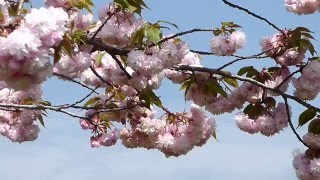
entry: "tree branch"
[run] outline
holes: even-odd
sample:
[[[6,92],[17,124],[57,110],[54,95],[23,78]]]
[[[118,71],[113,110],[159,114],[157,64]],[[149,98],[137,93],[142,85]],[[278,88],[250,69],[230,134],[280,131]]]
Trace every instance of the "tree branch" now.
[[[197,72],[203,72],[211,74],[217,74],[222,76],[225,77],[240,80],[238,81],[248,82],[252,84],[256,85],[264,89],[269,90],[278,94],[289,99],[291,99],[304,106],[307,108],[312,109],[318,112],[320,112],[320,108],[314,106],[294,96],[287,94],[276,88],[272,88],[264,84],[253,79],[240,76],[236,75],[233,75],[230,73],[231,72],[214,69],[203,67],[195,67],[183,65],[179,66],[174,68],[175,70]]]
[[[177,37],[180,36],[196,32],[212,32],[215,30],[213,29],[205,29],[196,28],[182,32],[177,33],[171,36],[165,38],[159,41],[157,45],[161,45],[160,44],[169,40]]]
[[[299,141],[307,147],[311,148],[303,141],[303,140],[297,132],[294,127],[290,116],[289,104],[288,103],[287,97],[283,96],[282,96],[284,100],[286,108],[288,119],[289,124],[291,129],[296,136]]]
[[[222,0],[225,4],[233,8],[238,9],[245,12],[250,15],[252,15],[252,16],[261,20],[265,22],[271,26],[275,29],[281,32],[284,32],[281,29],[267,19],[250,11],[251,10],[242,7],[238,5],[232,3],[226,0]]]
[[[131,79],[131,76],[124,67],[120,61],[115,55],[111,55],[112,57],[116,62],[121,70],[124,72],[128,79]]]
[[[103,82],[105,83],[109,86],[114,86],[109,82],[107,81],[99,75],[95,69],[91,66],[90,67],[91,71]]]
[[[88,89],[92,91],[96,94],[100,94],[94,90],[97,90],[95,89],[94,89],[82,83],[71,78],[61,74],[57,73],[54,72],[53,75],[66,79],[74,83],[81,85],[83,87]]]
[[[99,48],[105,51],[111,55],[126,55],[131,51],[119,49],[105,44],[102,42],[95,39],[96,40],[88,39],[85,41],[89,44]]]

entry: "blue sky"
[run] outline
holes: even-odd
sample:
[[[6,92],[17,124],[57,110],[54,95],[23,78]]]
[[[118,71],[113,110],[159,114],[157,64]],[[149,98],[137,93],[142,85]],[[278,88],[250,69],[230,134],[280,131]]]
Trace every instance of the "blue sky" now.
[[[215,116],[218,126],[218,141],[211,139],[207,144],[200,148],[196,148],[186,155],[178,158],[165,158],[163,154],[155,150],[135,149],[126,149],[120,144],[107,148],[91,149],[89,142],[90,133],[84,131],[79,127],[78,120],[59,114],[51,113],[46,120],[46,128],[43,128],[37,141],[19,144],[13,143],[0,136],[0,155],[1,163],[0,168],[1,180],[14,180],[27,179],[38,180],[75,179],[79,180],[96,179],[116,179],[120,180],[129,179],[173,179],[180,180],[200,178],[205,179],[222,179],[227,180],[236,179],[253,180],[257,179],[266,180],[296,179],[292,165],[292,151],[296,148],[303,148],[288,127],[282,133],[270,138],[259,135],[250,135],[240,131],[235,125],[232,115]],[[159,20],[165,20],[176,23],[182,31],[194,28],[207,28],[218,27],[221,21],[233,21],[242,26],[248,37],[245,49],[240,51],[238,55],[251,55],[260,51],[259,42],[263,36],[271,35],[277,32],[265,23],[237,10],[228,7],[218,0],[207,0],[197,1],[193,0],[157,1],[145,0],[151,10],[143,11],[143,17],[152,22]],[[304,26],[314,30],[320,29],[318,23],[319,15],[299,16],[287,12],[282,0],[253,1],[233,0],[234,3],[242,5],[267,18],[280,27],[293,28],[299,26]],[[85,95],[86,91],[75,85],[53,79],[47,82],[44,87],[45,99],[58,104],[71,102],[78,99]],[[166,106],[174,110],[190,109],[184,104],[183,93],[179,91],[179,87],[165,81],[163,86],[158,92]],[[185,36],[181,39],[188,41],[192,49],[203,50],[209,50],[209,42],[212,37],[211,33],[198,33]],[[259,68],[276,64],[271,60],[247,60],[234,65],[230,70],[235,70],[242,66],[254,65]],[[220,58],[212,56],[203,57],[202,64],[214,68],[234,58]],[[293,105],[294,121],[303,109],[297,105]],[[96,1],[95,1],[97,9],[110,1]],[[305,129],[297,130],[303,135]],[[319,47],[319,42],[314,42],[316,47]]]

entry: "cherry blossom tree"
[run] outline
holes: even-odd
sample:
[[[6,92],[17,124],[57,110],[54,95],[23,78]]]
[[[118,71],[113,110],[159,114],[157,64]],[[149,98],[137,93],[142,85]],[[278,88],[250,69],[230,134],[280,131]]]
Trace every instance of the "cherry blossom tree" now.
[[[216,138],[216,123],[214,117],[224,113],[236,113],[234,119],[239,129],[247,133],[254,134],[259,133],[266,136],[274,136],[288,126],[298,140],[305,146],[306,150],[295,152],[293,164],[297,177],[304,180],[320,178],[320,121],[319,117],[320,108],[311,101],[316,99],[320,91],[320,60],[313,45],[313,30],[303,27],[297,27],[293,29],[282,29],[267,19],[246,8],[225,0],[221,0],[225,5],[242,12],[263,22],[278,32],[261,38],[261,51],[253,55],[238,56],[237,51],[246,47],[246,35],[240,24],[233,22],[221,22],[221,26],[204,29],[181,30],[175,34],[164,34],[164,29],[179,28],[176,24],[166,21],[148,22],[142,18],[141,11],[150,9],[143,0],[115,0],[99,9],[98,18],[93,16],[92,8],[95,4],[90,0],[44,0],[45,6],[40,8],[32,8],[32,2],[27,0],[0,0],[0,21],[1,25],[0,50],[0,134],[13,142],[35,141],[40,133],[40,125],[45,126],[45,117],[52,110],[78,119],[82,129],[92,132],[90,139],[91,147],[112,146],[119,140],[126,148],[136,148],[157,149],[167,157],[184,155],[197,146],[203,146],[211,138]],[[53,76],[58,77],[60,80],[78,84],[80,88],[87,88],[90,92],[80,100],[66,104],[52,104],[42,98],[42,84]],[[180,85],[187,101],[193,102],[189,111],[172,112],[155,92],[165,78]],[[300,15],[310,14],[320,12],[320,0],[284,0],[286,11]],[[212,33],[212,39],[207,41],[212,51],[193,50],[182,36],[195,33]],[[204,55],[215,56],[229,56],[235,59],[215,69],[202,66],[199,58]],[[261,70],[251,66],[238,67],[237,61],[272,58],[278,66],[267,66]],[[303,106],[304,110],[299,117],[292,117],[290,103],[296,103]],[[296,119],[300,127],[308,125],[308,132],[301,138],[293,124]],[[225,69],[230,66],[237,67],[237,72],[232,72]],[[82,110],[83,113],[74,113],[74,110]]]

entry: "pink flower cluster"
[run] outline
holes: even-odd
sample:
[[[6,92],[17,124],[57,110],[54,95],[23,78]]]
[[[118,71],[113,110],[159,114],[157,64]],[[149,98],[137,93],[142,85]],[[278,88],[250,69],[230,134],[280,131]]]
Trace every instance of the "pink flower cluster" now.
[[[38,138],[38,134],[40,131],[39,127],[34,123],[36,120],[36,116],[40,114],[40,111],[31,110],[23,109],[10,109],[14,111],[6,110],[0,110],[0,134],[6,137],[12,141],[16,142],[32,141]],[[9,88],[1,87],[0,94],[0,103],[5,104],[23,104],[27,101],[31,101],[35,102],[41,99],[42,92],[38,86],[34,89],[23,91],[15,91]],[[2,81],[1,84],[5,84]]]
[[[320,75],[320,62],[316,61],[311,61],[303,68],[301,76],[298,78],[293,78],[293,84],[295,88],[294,95],[298,97],[299,99],[304,100],[314,100],[320,91],[320,85],[319,81]]]
[[[244,32],[240,31],[233,31],[229,36],[225,36],[221,35],[214,37],[211,41],[211,49],[214,54],[220,56],[228,56],[232,55],[239,49],[243,48],[245,44],[246,40],[245,41],[246,36]]]
[[[267,53],[264,53],[277,61],[276,62],[283,66],[289,66],[298,64],[302,62],[305,57],[306,49],[302,48],[296,49],[298,48],[292,48],[288,47],[290,43],[287,37],[282,33],[277,33],[273,35],[268,37],[265,37],[261,40],[260,44],[262,48],[263,51]],[[289,35],[288,31],[283,31]]]
[[[286,8],[289,12],[292,12],[299,15],[304,14],[311,14],[317,12],[315,11],[320,11],[320,1],[318,0],[285,0],[285,4]]]
[[[142,18],[138,19],[132,14],[128,12],[124,12],[124,13],[117,10],[119,8],[112,5],[108,5],[108,6],[101,8],[99,12],[99,16],[98,16],[100,21],[96,24],[96,28],[92,29],[94,33],[95,30],[101,26],[101,22],[102,23],[113,14],[114,14],[103,27],[99,33],[98,33],[97,37],[102,39],[104,43],[114,46],[119,47],[125,47],[129,45],[130,45],[131,37],[136,30],[144,26],[145,22]]]
[[[309,146],[314,149],[320,149],[320,135],[318,134],[308,133],[303,136],[303,141]]]
[[[95,71],[99,74],[99,76],[109,83],[116,84],[120,85],[126,82],[126,78],[124,73],[116,62],[115,59],[113,59],[111,55],[104,51],[96,51],[91,54],[91,58],[89,58],[85,61],[82,61],[85,59],[80,59],[76,62],[83,62],[79,64],[80,68],[79,70],[83,70],[81,71],[77,71],[78,76],[83,83],[94,86],[106,86],[106,83],[105,83],[97,76],[95,74],[88,66],[92,66]],[[92,59],[93,61],[90,60]]]
[[[52,71],[52,66],[49,60],[49,48],[58,45],[67,29],[65,27],[68,16],[64,9],[58,8],[48,7],[50,8],[31,9],[31,12],[26,15],[24,20],[21,25],[6,37],[0,37],[0,57],[1,61],[0,70],[0,80],[5,81],[9,87],[16,89],[16,90],[29,89],[36,86],[46,80],[47,77],[51,75]]]
[[[89,68],[91,64],[91,53],[84,51],[79,50],[81,49],[75,49],[74,48],[72,58],[70,55],[63,53],[61,56],[61,57],[58,62],[54,65],[53,72],[60,74],[61,74],[70,78],[82,77],[81,76],[81,74],[84,70],[89,69]]]
[[[320,179],[320,158],[308,157],[305,153],[297,152],[294,154],[293,165],[294,169],[295,167],[296,175],[297,177],[302,180],[316,180]]]
[[[179,64],[183,62],[187,54],[191,53],[186,43],[182,42],[175,42],[172,40],[161,44],[160,48],[155,48],[151,50],[150,55],[146,54],[150,54],[142,51],[136,50],[131,51],[128,55],[127,63],[127,67],[133,70],[132,73],[132,78],[129,82],[129,84],[137,89],[144,89],[148,88],[151,89],[155,89],[159,88],[161,81],[164,76],[163,69],[167,69]]]
[[[250,83],[244,83],[239,87],[234,89],[225,97],[219,95],[215,98],[207,89],[205,84],[209,82],[210,78],[209,74],[199,73],[194,73],[193,78],[197,80],[189,88],[185,96],[186,100],[192,100],[196,104],[200,106],[205,106],[206,110],[214,114],[220,114],[228,112],[231,112],[236,109],[242,109],[244,103],[248,102],[252,104],[259,102],[262,98],[263,90],[257,86],[253,85]],[[276,87],[281,85],[280,90],[284,92],[287,90],[289,83],[291,79],[286,79],[290,74],[289,68],[284,67],[280,68],[272,73],[272,79],[266,80],[264,84],[272,88]],[[265,95],[275,96],[279,95],[269,91]],[[282,83],[285,79],[286,83]]]
[[[49,6],[58,7],[65,7],[67,4],[68,0],[44,0],[45,5],[49,7]]]
[[[267,136],[271,136],[275,134],[275,133],[279,133],[283,128],[287,127],[288,123],[288,117],[286,107],[284,103],[278,103],[277,107],[275,109],[271,110],[267,110],[261,115],[254,119],[249,118],[249,116],[243,113],[239,113],[235,116],[236,124],[241,130],[249,133],[252,134],[259,132],[264,135]]]
[[[134,127],[130,130],[124,128],[121,132],[121,137],[123,145],[129,148],[134,148],[143,147],[149,149],[157,149],[164,153],[167,157],[172,156],[179,156],[185,154],[191,150],[196,146],[201,146],[206,143],[209,138],[214,132],[216,128],[215,120],[211,118],[207,118],[201,108],[193,104],[190,111],[190,114],[185,113],[172,115],[168,115],[165,120],[154,119],[154,114],[148,117],[141,118],[138,123],[136,127]]]
[[[118,129],[110,130],[106,130],[102,123],[103,123],[97,114],[93,114],[96,112],[92,110],[91,110],[86,113],[87,117],[90,117],[90,119],[81,119],[80,122],[80,126],[85,130],[91,130],[94,134],[90,139],[91,147],[110,146],[115,145],[117,141],[119,138],[119,131]]]
[[[0,21],[1,24],[5,26],[8,25],[9,25],[9,24],[11,20],[10,16],[9,15],[8,5],[6,1],[4,0],[0,0],[0,9],[2,16],[2,17]]]

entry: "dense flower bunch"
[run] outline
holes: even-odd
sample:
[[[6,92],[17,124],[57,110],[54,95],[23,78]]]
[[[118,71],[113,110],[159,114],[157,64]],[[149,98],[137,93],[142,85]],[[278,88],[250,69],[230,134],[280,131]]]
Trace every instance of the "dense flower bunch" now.
[[[311,14],[317,12],[315,11],[320,11],[320,1],[318,0],[285,0],[285,4],[286,8],[289,12],[293,12],[293,13],[301,15],[302,14]]]
[[[40,131],[39,127],[35,123],[37,116],[42,112],[38,110],[18,109],[10,109],[12,110],[0,109],[0,134],[10,139],[11,141],[20,143],[26,141],[33,141],[37,138]],[[42,92],[39,86],[33,89],[24,91],[15,91],[6,87],[6,85],[4,82],[0,82],[0,103],[7,104],[27,104],[34,103],[41,100]]]
[[[210,118],[206,118],[203,111],[197,106],[193,105],[191,108],[190,113],[184,113],[172,115],[167,115],[164,120],[154,119],[154,114],[149,112],[149,116],[140,118],[139,123],[134,127],[130,130],[124,129],[121,132],[121,136],[122,142],[126,147],[131,148],[143,147],[149,149],[157,149],[162,152],[167,156],[179,156],[185,154],[196,146],[202,146],[211,136],[215,131],[216,125],[215,120]]]
[[[243,131],[247,132],[251,134],[259,132],[264,135],[267,136],[271,136],[279,132],[288,125],[288,116],[286,108],[284,104],[279,102],[278,106],[271,111],[271,110],[264,112],[264,114],[259,116],[255,119],[252,119],[247,115],[243,113],[240,113],[235,116],[236,123],[239,128]]]
[[[36,86],[46,80],[46,78],[52,74],[52,66],[49,61],[49,48],[58,45],[61,41],[66,30],[67,30],[65,26],[68,19],[68,15],[63,9],[59,8],[47,7],[49,8],[32,9],[30,13],[27,14],[19,27],[9,34],[5,35],[0,38],[0,53],[1,61],[0,72],[1,80],[6,82],[8,86],[17,90],[28,89]]]
[[[260,43],[261,46],[263,51],[265,51],[268,56],[274,59],[278,63],[283,66],[289,66],[296,65],[302,62],[305,57],[306,49],[303,47],[297,47],[293,46],[292,41],[290,38],[294,35],[293,31],[289,31],[285,30],[285,31],[271,35],[273,36],[264,37]],[[302,38],[304,38],[303,35]]]
[[[294,153],[293,166],[295,168],[297,177],[300,179],[305,180],[315,180],[320,178],[320,160],[318,152],[317,152],[313,150],[309,150],[304,153],[297,151]]]
[[[234,31],[228,36],[221,35],[219,36],[214,37],[211,41],[211,49],[214,54],[220,56],[229,56],[235,54],[235,52],[239,49],[243,48],[245,44],[246,40],[245,41],[246,36],[244,32],[240,31]]]
[[[302,100],[311,100],[315,99],[319,92],[320,92],[319,75],[320,62],[316,61],[311,61],[304,67],[302,71],[302,75],[298,78],[294,78],[293,82],[295,89],[294,95],[301,99]]]

